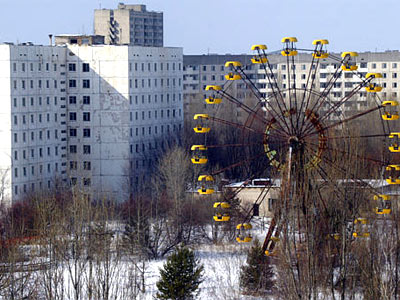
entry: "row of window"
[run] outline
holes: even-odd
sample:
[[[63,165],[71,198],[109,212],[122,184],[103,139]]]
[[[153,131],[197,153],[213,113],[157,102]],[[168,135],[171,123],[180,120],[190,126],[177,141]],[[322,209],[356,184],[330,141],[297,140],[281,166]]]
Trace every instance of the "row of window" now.
[[[13,107],[19,107],[20,104],[23,107],[25,107],[29,105],[30,103],[30,106],[34,106],[35,104],[35,98],[33,97],[28,98],[24,97],[22,97],[19,104],[18,98],[13,98]],[[42,106],[44,102],[42,98],[43,97],[38,97],[38,101],[37,102],[39,106]],[[45,98],[46,102],[45,100],[46,105],[51,105],[51,100],[49,96],[48,96]],[[53,102],[56,107],[58,103],[58,98],[56,97],[54,97]],[[65,98],[61,96],[60,100],[65,100]]]
[[[164,94],[157,95],[156,93],[152,98],[152,95],[150,94],[148,95],[147,96],[147,103],[150,104],[151,104],[153,98],[154,99],[154,103],[158,103],[158,99],[160,99],[160,103],[164,103]],[[166,102],[167,104],[171,102],[170,101],[171,95],[172,95],[172,101],[174,101],[175,102],[178,97],[179,102],[180,101],[182,100],[182,94],[179,93],[177,97],[176,98],[177,94],[173,94],[166,93]],[[135,95],[134,98],[135,105],[138,105],[140,99],[138,95]],[[142,94],[141,99],[141,104],[145,104],[146,100],[146,96]],[[133,103],[133,96],[129,96],[129,101],[131,106]]]
[[[18,178],[20,176],[27,177],[28,175],[29,167],[20,167],[22,168],[15,167],[14,170],[14,178]],[[40,164],[37,172],[38,174],[36,175],[42,175],[43,173],[43,166],[44,165]],[[47,174],[51,174],[52,170],[51,165],[49,162],[47,165]],[[31,166],[30,169],[30,175],[36,176],[35,175],[35,166]],[[56,163],[54,165],[54,171],[57,172],[59,171],[59,165],[60,164]],[[21,171],[21,174],[19,174],[19,171]]]
[[[147,88],[158,87],[158,82],[160,82],[160,87],[164,87],[164,78],[160,78],[160,79],[155,78],[154,80],[153,78],[153,87],[152,84],[152,80],[150,79],[144,80],[146,79],[140,79],[142,80],[136,79],[132,80],[131,78],[129,81],[129,88]],[[166,78],[165,83],[166,83],[166,87],[176,87],[176,78],[172,78],[172,85],[170,85],[171,81],[170,78]],[[182,83],[182,81],[180,77],[178,80],[178,86],[180,87]]]
[[[23,159],[35,158],[35,149],[30,149],[30,151],[28,150],[19,150],[21,151],[15,150],[14,153],[14,160],[17,161],[22,158]],[[39,148],[39,154],[38,152],[39,157],[43,157],[45,151],[42,150],[46,149],[46,148]],[[51,147],[47,147],[47,148],[46,154],[49,158],[52,154]],[[59,155],[58,148],[58,146],[55,146],[54,149],[54,155],[57,156]],[[30,158],[29,156],[30,153]]]
[[[90,96],[86,95],[82,97],[82,104],[87,105],[91,104],[90,103]],[[69,104],[77,104],[77,96],[69,96]]]
[[[91,129],[89,128],[83,128],[82,131],[82,137],[87,138],[91,137]],[[78,129],[74,128],[70,128],[69,131],[69,136],[72,137],[77,137],[77,135]]]
[[[28,136],[27,132],[24,132],[20,133],[14,133],[14,137],[13,139],[14,143],[18,143],[19,137],[20,139],[19,143],[20,142],[21,142],[25,143],[27,140],[27,136]],[[35,138],[36,135],[38,140],[43,140],[44,138],[44,130],[41,130],[37,132],[33,131],[30,132],[30,140],[34,142]],[[51,138],[51,131],[47,129],[46,134],[47,140],[50,140]],[[58,140],[58,131],[56,128],[54,131],[54,139]],[[61,131],[61,133],[65,132],[66,131]],[[22,140],[21,138],[22,136]]]
[[[76,67],[76,63],[69,63],[68,66],[68,71],[71,72],[76,72],[77,68]],[[82,72],[89,72],[90,70],[90,68],[89,63],[82,63]]]
[[[68,84],[69,88],[76,88],[77,86],[77,80],[75,79],[70,79]],[[82,82],[82,88],[90,88],[90,80],[88,79],[83,79]]]
[[[89,178],[82,178],[82,185],[85,186],[91,186],[91,179]],[[71,177],[70,182],[71,185],[74,186],[78,184],[78,178],[74,177]]]
[[[13,65],[12,70],[13,68],[13,72],[17,72],[19,70],[23,72],[30,71],[30,72],[39,71],[39,72],[43,70],[43,63],[36,63],[30,62],[32,63],[27,63],[23,62],[19,64],[19,68],[18,69],[17,63],[18,62],[14,62]],[[51,68],[50,63],[45,63],[44,66],[44,71],[45,71],[49,72]],[[57,64],[52,64],[52,71],[56,72],[57,70]],[[37,69],[34,67],[37,66]]]
[[[43,66],[43,63],[33,64],[35,63],[29,63],[22,62],[21,64],[20,62],[20,66],[19,70],[23,72],[29,71],[33,72],[36,71],[35,66],[36,64],[37,66],[37,71],[42,71]],[[68,66],[68,71],[73,72],[77,71],[76,64],[77,63],[69,63]],[[89,63],[82,63],[82,72],[89,72],[90,68]],[[50,71],[50,63],[45,63],[44,66],[44,70],[46,71]],[[18,71],[18,67],[16,62],[14,62],[13,65],[13,72],[17,72]],[[52,71],[56,72],[57,70],[57,64],[53,64],[53,66]]]
[[[27,184],[23,184],[22,187],[22,191],[19,190],[19,186],[18,185],[14,185],[14,195],[18,196],[19,192],[27,193],[28,192],[27,188]],[[29,191],[34,192],[35,190],[35,183],[31,183],[31,190]],[[51,182],[49,179],[47,182],[47,188],[50,189],[51,187]],[[40,180],[39,185],[39,190],[42,190],[43,186],[43,184]]]
[[[140,160],[135,160],[135,162],[131,161],[130,162],[130,169],[133,170],[134,168],[139,169],[141,167],[145,168],[146,167],[152,167],[154,162],[153,161],[152,159],[147,159],[149,160],[144,160],[138,161]]]
[[[82,164],[82,169],[85,170],[91,170],[91,162],[89,161],[83,161]],[[69,164],[69,169],[72,170],[77,170],[78,168],[78,162],[76,161],[70,161]]]
[[[154,71],[155,72],[164,70],[164,65],[166,71],[169,71],[171,66],[172,71],[176,71],[176,64],[179,71],[181,70],[181,63],[174,63],[176,62],[170,63],[162,63],[155,62],[153,63],[129,63],[129,72],[135,71],[150,72]]]
[[[35,116],[37,117],[37,121],[38,123],[42,123],[44,118],[41,117],[45,114],[43,114],[39,113],[39,114],[19,115],[20,119],[20,124],[22,124],[24,125],[28,123],[28,118],[29,116],[30,123],[33,124],[35,123]],[[18,115],[13,115],[13,123],[14,125],[18,125]],[[45,115],[46,117],[46,121],[47,123],[51,122],[50,112]],[[54,122],[58,122],[58,114],[56,113],[55,112],[53,116],[54,116],[53,120]],[[63,114],[60,114],[61,117],[65,117],[65,114],[61,113]]]
[[[90,154],[91,152],[91,146],[89,145],[83,145],[82,148],[82,153],[85,154]],[[70,145],[69,148],[69,153],[74,154],[76,154],[78,150],[78,146],[76,145]]]
[[[201,68],[202,71],[210,71],[214,72],[219,71],[224,71],[227,69],[222,65],[202,65]],[[333,66],[336,70],[340,65],[336,63],[329,64],[323,63],[319,65],[321,69],[325,69],[329,66]],[[185,72],[188,68],[194,71],[198,70],[199,66],[195,65],[189,65],[184,67],[183,69]],[[369,63],[365,62],[361,62],[356,64],[361,68],[367,68]],[[252,70],[258,67],[254,65],[249,65],[244,68],[247,70]],[[287,64],[280,64],[280,70],[287,70]],[[301,70],[306,70],[309,65],[305,64],[301,64],[300,67]],[[278,69],[279,65],[277,64],[270,64],[271,69]],[[398,64],[394,62],[390,65],[393,69],[397,69]],[[389,63],[381,63],[381,68],[388,68]],[[373,69],[377,68],[377,63],[371,63],[371,68]],[[294,70],[296,69],[296,65],[291,65],[291,69]],[[316,68],[316,64],[313,64],[312,69]],[[261,64],[258,68],[264,68]]]
[[[35,80],[20,80],[20,88],[24,90],[30,88],[28,89],[33,89],[37,88],[40,89],[44,88],[48,89],[52,88],[57,89],[58,87],[58,81],[56,80],[50,81],[52,80],[43,80],[39,79],[38,81],[37,79],[37,85],[35,88]],[[13,89],[18,89],[18,80],[13,80]],[[65,81],[60,81],[60,84],[65,84]]]
[[[89,121],[91,120],[90,113],[91,112],[82,112],[82,121]],[[77,121],[77,112],[70,112],[69,115],[69,121]]]
[[[167,133],[170,132],[170,126],[172,125],[160,125],[160,127],[156,126],[152,127],[153,126],[146,127],[142,127],[130,128],[130,135],[132,138],[135,132],[135,136],[139,136],[140,133],[142,136],[146,135],[146,131],[148,135],[151,135],[154,128],[154,134],[158,134],[159,132],[158,128],[160,128],[160,133],[163,134],[164,132],[164,128],[167,128],[165,129]],[[180,131],[182,128],[182,124],[177,124],[179,125],[173,124],[173,131],[174,133],[177,129],[178,130]]]
[[[141,116],[141,120],[145,120],[147,115],[147,119],[151,119],[153,114],[154,118],[155,119],[159,118],[158,117],[158,109],[157,111],[156,109],[152,115],[152,111],[148,110],[147,113],[145,111],[141,111],[141,114],[140,113],[139,111],[131,112],[130,113],[130,121],[137,120],[139,120],[139,115],[142,115]],[[174,118],[178,116],[181,117],[182,115],[182,110],[180,109],[166,109],[165,112],[166,112],[165,117],[170,119],[171,115],[173,119]],[[160,110],[160,118],[164,118],[164,110]]]

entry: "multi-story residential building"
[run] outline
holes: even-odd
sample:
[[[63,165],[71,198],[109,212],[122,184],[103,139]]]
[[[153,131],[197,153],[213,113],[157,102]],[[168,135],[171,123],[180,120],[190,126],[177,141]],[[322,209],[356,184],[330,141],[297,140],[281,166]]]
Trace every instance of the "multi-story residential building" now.
[[[117,9],[96,9],[94,15],[94,35],[104,35],[106,44],[127,44],[139,46],[163,47],[163,13],[159,12],[147,11],[145,5],[127,5],[120,3]]]
[[[67,44],[54,46],[10,45],[2,44],[0,48],[0,96],[2,100],[0,136],[3,142],[0,151],[1,186],[3,201],[14,201],[29,193],[53,187],[60,182],[74,185],[95,196],[105,195],[117,199],[123,199],[130,189],[141,184],[152,161],[152,150],[160,146],[163,139],[179,132],[183,126],[182,93],[182,48],[171,48],[105,45],[89,45]]]
[[[67,53],[65,48],[44,46],[23,45],[19,46],[9,45],[0,45],[0,80],[1,116],[0,135],[2,140],[0,153],[1,175],[1,199],[3,203],[29,192],[33,192],[45,188],[51,188],[56,182],[58,178],[65,178],[66,174],[67,145],[66,100],[67,94],[65,84],[66,77],[65,64]]]
[[[184,73],[183,81],[185,114],[189,112],[194,101],[198,97],[204,97],[204,89],[206,85],[232,85],[232,81],[226,81],[224,77],[229,71],[223,65],[228,61],[239,61],[245,66],[246,72],[260,90],[263,96],[272,95],[272,88],[264,71],[259,64],[251,64],[251,55],[184,55]],[[383,77],[380,81],[384,89],[380,95],[384,98],[395,98],[399,97],[400,51],[389,51],[380,53],[364,52],[354,59],[358,67],[358,72],[364,75],[369,72],[382,73]],[[312,61],[311,54],[299,53],[295,58],[295,68],[290,74],[290,80],[286,69],[287,59],[279,54],[269,54],[269,60],[274,75],[281,89],[289,89],[289,80],[292,87],[305,88],[308,74],[310,70]],[[340,66],[340,54],[334,54],[339,60],[329,58],[320,60],[314,79],[313,89],[323,92],[336,69]],[[338,77],[328,96],[332,102],[338,101],[349,93],[355,85],[360,82],[359,77],[353,73],[340,71]],[[353,98],[358,101],[346,101],[345,110],[363,109],[368,106],[366,92],[362,90]],[[243,99],[250,93],[249,88],[242,80],[234,82],[232,91],[238,99]]]

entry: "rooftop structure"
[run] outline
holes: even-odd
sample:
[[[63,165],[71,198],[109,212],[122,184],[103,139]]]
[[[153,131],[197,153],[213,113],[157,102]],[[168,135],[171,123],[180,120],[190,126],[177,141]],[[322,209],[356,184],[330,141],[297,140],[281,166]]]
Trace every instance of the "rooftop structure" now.
[[[140,46],[163,47],[163,13],[161,12],[147,11],[145,5],[127,5],[123,3],[120,3],[117,9],[96,9],[94,15],[94,35],[105,35],[105,43],[114,45],[119,44],[126,44]]]

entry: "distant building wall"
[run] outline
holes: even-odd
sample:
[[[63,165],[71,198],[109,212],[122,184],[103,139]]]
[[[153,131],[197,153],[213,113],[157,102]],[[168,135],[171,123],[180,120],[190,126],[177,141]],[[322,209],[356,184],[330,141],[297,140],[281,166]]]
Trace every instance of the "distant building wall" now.
[[[134,45],[138,46],[163,47],[163,13],[159,12],[147,11],[145,5],[126,5],[122,3],[119,4],[117,9],[103,9],[95,10],[94,15],[94,34],[105,36],[105,44]]]

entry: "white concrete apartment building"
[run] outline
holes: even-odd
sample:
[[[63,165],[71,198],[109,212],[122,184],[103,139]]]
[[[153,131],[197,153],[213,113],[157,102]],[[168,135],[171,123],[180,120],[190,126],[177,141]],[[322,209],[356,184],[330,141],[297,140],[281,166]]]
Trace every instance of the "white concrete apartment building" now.
[[[224,79],[224,75],[230,72],[224,68],[225,61],[239,61],[246,66],[246,72],[253,80],[262,93],[266,96],[273,91],[265,75],[265,71],[260,69],[260,65],[251,64],[251,55],[221,55],[211,54],[209,55],[184,55],[184,73],[183,77],[184,101],[185,112],[190,111],[189,107],[198,95],[203,95],[205,86],[209,84],[222,85],[232,83]],[[397,99],[399,95],[400,75],[400,51],[388,51],[386,52],[376,53],[370,52],[360,53],[356,60],[358,67],[358,72],[362,73],[375,72],[382,73],[383,77],[380,83],[384,88],[381,97],[389,99]],[[311,66],[312,58],[310,54],[299,53],[295,58],[295,71],[290,75],[291,86],[294,82],[298,88],[304,88],[307,81],[307,76]],[[353,74],[346,72],[342,72],[328,96],[333,103],[351,91],[354,85],[359,82],[359,78]],[[314,89],[318,90],[322,92],[330,78],[338,65],[338,61],[327,58],[320,60],[318,69],[315,75],[315,84]],[[287,77],[286,62],[286,58],[278,54],[270,54],[269,58],[274,74],[278,81],[282,89],[287,89],[289,82]],[[363,90],[358,93],[357,102],[353,101],[346,102],[345,110],[360,109],[368,106],[367,99],[368,94]],[[238,97],[242,99],[249,91],[246,86],[242,81],[236,82]],[[335,55],[340,58],[340,54]]]
[[[66,127],[66,109],[65,70],[66,52],[64,48],[57,47],[0,45],[0,69],[1,129],[0,133],[1,145],[0,155],[1,183],[1,199],[3,204],[26,193],[53,187],[57,180],[66,176]]]
[[[94,15],[94,34],[105,36],[105,44],[127,44],[141,46],[163,47],[163,13],[161,12],[147,11],[145,5],[127,5],[123,3],[119,3],[117,9],[96,9]]]
[[[152,161],[152,150],[160,146],[161,141],[179,132],[183,126],[182,93],[182,48],[172,48],[100,45],[85,46],[73,45],[41,46],[26,45],[0,45],[0,93],[2,109],[0,138],[3,142],[0,148],[0,166],[2,173],[3,202],[14,201],[29,193],[53,187],[58,183],[71,184],[94,196],[105,196],[121,200],[142,182]]]

